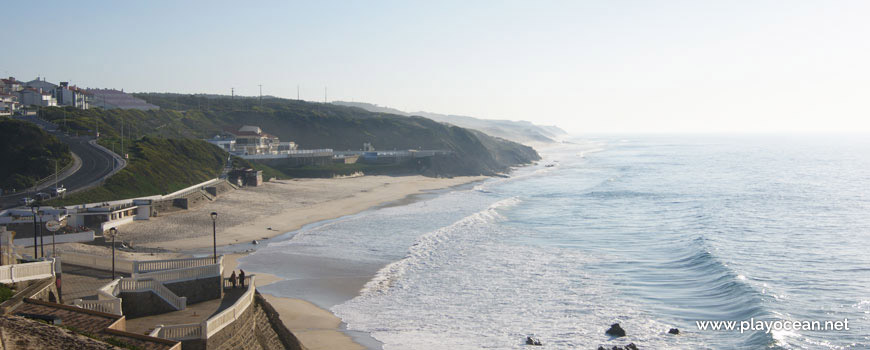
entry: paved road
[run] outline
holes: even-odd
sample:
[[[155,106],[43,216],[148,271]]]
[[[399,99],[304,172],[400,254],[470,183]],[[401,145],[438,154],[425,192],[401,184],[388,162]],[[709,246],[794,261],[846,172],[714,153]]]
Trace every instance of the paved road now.
[[[68,145],[71,152],[78,156],[81,160],[81,167],[74,173],[65,179],[59,182],[66,187],[68,192],[73,192],[94,185],[104,177],[112,172],[115,166],[121,166],[111,153],[107,153],[101,149],[90,144],[91,138],[85,137],[66,136],[56,130],[52,124],[33,118],[28,117],[20,119],[37,124],[56,136],[63,142]],[[33,199],[34,192],[29,192],[1,198],[0,203],[0,208],[5,208],[17,206],[19,199],[25,196],[29,196]]]

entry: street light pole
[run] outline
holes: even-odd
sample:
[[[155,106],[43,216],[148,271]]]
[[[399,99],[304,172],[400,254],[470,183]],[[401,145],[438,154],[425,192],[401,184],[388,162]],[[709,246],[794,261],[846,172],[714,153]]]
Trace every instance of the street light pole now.
[[[217,212],[213,212],[212,211],[211,216],[213,223],[213,263],[217,264],[216,263],[216,222]]]
[[[40,245],[40,249],[41,257],[45,257],[44,248],[44,242],[42,226],[43,224],[41,221],[41,215],[38,219],[39,225],[38,224],[39,229]]]
[[[117,230],[114,226],[109,230],[111,235],[112,243],[112,280],[116,279],[115,278],[115,238],[117,234]]]
[[[36,214],[38,210],[38,206],[34,203],[31,207],[31,209],[33,216],[34,230],[33,234],[34,240],[34,257],[33,255],[34,260],[36,259],[38,255],[37,238],[37,223]]]

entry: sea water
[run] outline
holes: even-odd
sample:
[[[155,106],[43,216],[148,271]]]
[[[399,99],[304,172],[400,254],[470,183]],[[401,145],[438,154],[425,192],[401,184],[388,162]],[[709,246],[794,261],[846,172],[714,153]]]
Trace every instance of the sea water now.
[[[644,349],[870,349],[870,142],[858,136],[757,136],[653,136],[580,138],[541,150],[543,161],[514,171],[509,178],[499,178],[424,198],[406,205],[389,206],[304,228],[283,240],[275,241],[243,261],[248,269],[273,273],[289,279],[263,288],[268,293],[312,300],[336,313],[351,331],[367,332],[386,349],[520,349],[529,335],[539,338],[547,349],[585,349],[633,343]],[[701,330],[699,321],[848,321],[849,330]],[[364,286],[357,296],[328,295],[331,287],[352,281]],[[617,321],[628,332],[625,338],[609,338],[604,331]],[[669,328],[679,328],[680,335],[667,334]]]

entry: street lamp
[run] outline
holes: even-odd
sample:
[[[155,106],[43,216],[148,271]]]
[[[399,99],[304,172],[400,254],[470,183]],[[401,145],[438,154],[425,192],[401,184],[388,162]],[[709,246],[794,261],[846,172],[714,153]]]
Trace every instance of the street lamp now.
[[[33,216],[34,230],[33,234],[34,244],[34,260],[36,259],[38,255],[37,232],[37,220],[36,215],[39,209],[38,205],[34,203],[34,204],[31,205],[31,209]]]
[[[216,224],[217,212],[212,212],[210,215],[213,222],[213,260],[216,265]]]
[[[117,234],[117,228],[113,227],[109,229],[110,237],[112,241],[112,280],[116,279],[115,278],[115,238]]]

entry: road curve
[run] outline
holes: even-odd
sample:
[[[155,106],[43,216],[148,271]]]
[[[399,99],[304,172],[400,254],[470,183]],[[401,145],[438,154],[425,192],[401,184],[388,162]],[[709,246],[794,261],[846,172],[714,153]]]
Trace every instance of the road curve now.
[[[39,120],[20,119],[32,122],[47,130],[69,146],[70,151],[76,155],[82,161],[79,169],[65,179],[58,182],[66,187],[68,193],[79,191],[99,184],[116,169],[120,170],[125,164],[119,156],[104,148],[91,144],[92,138],[84,137],[67,136],[56,131],[52,124]],[[4,196],[0,202],[0,208],[16,207],[18,200],[25,196],[33,197],[34,192],[28,192],[10,196]]]

